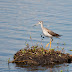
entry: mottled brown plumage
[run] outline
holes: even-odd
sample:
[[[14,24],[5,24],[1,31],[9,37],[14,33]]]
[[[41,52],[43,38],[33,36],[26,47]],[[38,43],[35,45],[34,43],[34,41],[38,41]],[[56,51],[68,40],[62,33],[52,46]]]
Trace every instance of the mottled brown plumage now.
[[[58,38],[58,37],[62,36],[46,28],[47,32],[54,37]]]

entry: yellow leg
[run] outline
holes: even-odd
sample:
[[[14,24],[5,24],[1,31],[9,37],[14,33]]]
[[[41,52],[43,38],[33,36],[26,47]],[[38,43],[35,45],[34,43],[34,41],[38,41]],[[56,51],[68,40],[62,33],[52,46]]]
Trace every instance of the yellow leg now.
[[[45,48],[47,48],[49,44],[50,43],[48,43]]]
[[[51,48],[51,37],[50,40],[50,46],[49,51]],[[48,47],[49,43],[48,43],[45,48]]]
[[[48,49],[51,49],[51,37],[50,40],[50,48]]]

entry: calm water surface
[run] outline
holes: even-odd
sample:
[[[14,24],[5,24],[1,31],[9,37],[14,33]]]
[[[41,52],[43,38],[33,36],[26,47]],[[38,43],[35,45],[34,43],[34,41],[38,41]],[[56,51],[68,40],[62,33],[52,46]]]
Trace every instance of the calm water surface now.
[[[39,67],[23,67],[25,68],[18,67],[14,64],[9,64],[8,66],[8,58],[10,58],[10,60],[13,60],[13,56],[16,52],[22,48],[26,47],[25,42],[28,42],[30,45],[30,47],[33,43],[33,45],[38,42],[39,46],[41,43],[41,39],[40,34],[42,34],[42,33],[40,25],[35,27],[32,26],[37,23],[39,22],[37,21],[42,21],[44,22],[44,26],[54,31],[55,32],[60,34],[63,35],[60,39],[58,39],[54,38],[54,41],[52,43],[52,48],[56,48],[57,46],[57,42],[60,44],[58,45],[60,49],[63,48],[65,49],[65,53],[69,53],[72,54],[72,52],[70,51],[72,48],[72,0],[64,0],[66,1],[62,0],[0,0],[0,72],[30,72],[34,71],[35,72],[60,72],[60,70],[63,70],[63,72],[72,72],[72,63],[70,64],[63,64],[55,66],[52,68],[38,66]],[[42,42],[42,43],[45,48],[45,45],[49,42],[49,38],[46,38],[46,36]],[[31,43],[30,36],[32,37],[32,41]]]

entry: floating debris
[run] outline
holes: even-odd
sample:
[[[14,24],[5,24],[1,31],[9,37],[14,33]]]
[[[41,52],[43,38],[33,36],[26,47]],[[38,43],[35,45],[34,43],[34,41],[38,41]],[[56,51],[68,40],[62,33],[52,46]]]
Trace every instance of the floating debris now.
[[[72,61],[72,55],[62,53],[61,51],[56,51],[53,49],[48,50],[43,48],[44,47],[33,46],[30,48],[25,48],[20,50],[15,54],[14,55],[13,59],[14,58],[13,62],[12,60],[11,63],[15,63],[19,65],[19,64],[22,65],[29,65],[31,66],[36,65],[34,66],[39,65],[43,65],[41,66],[46,65],[53,65],[65,63],[71,63]]]
[[[70,51],[72,51],[71,49]]]

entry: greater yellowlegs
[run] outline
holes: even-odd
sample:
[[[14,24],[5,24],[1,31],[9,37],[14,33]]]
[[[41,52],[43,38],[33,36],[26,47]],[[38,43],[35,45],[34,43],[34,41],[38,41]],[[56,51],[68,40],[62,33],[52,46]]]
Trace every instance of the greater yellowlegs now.
[[[43,26],[43,21],[39,21],[38,24],[33,25],[35,26],[41,24],[41,26],[44,36],[51,38],[50,39],[50,50],[51,48],[51,42],[53,41],[53,37],[60,38],[58,37],[62,36],[48,29]],[[49,44],[49,43],[45,46],[47,47]]]

